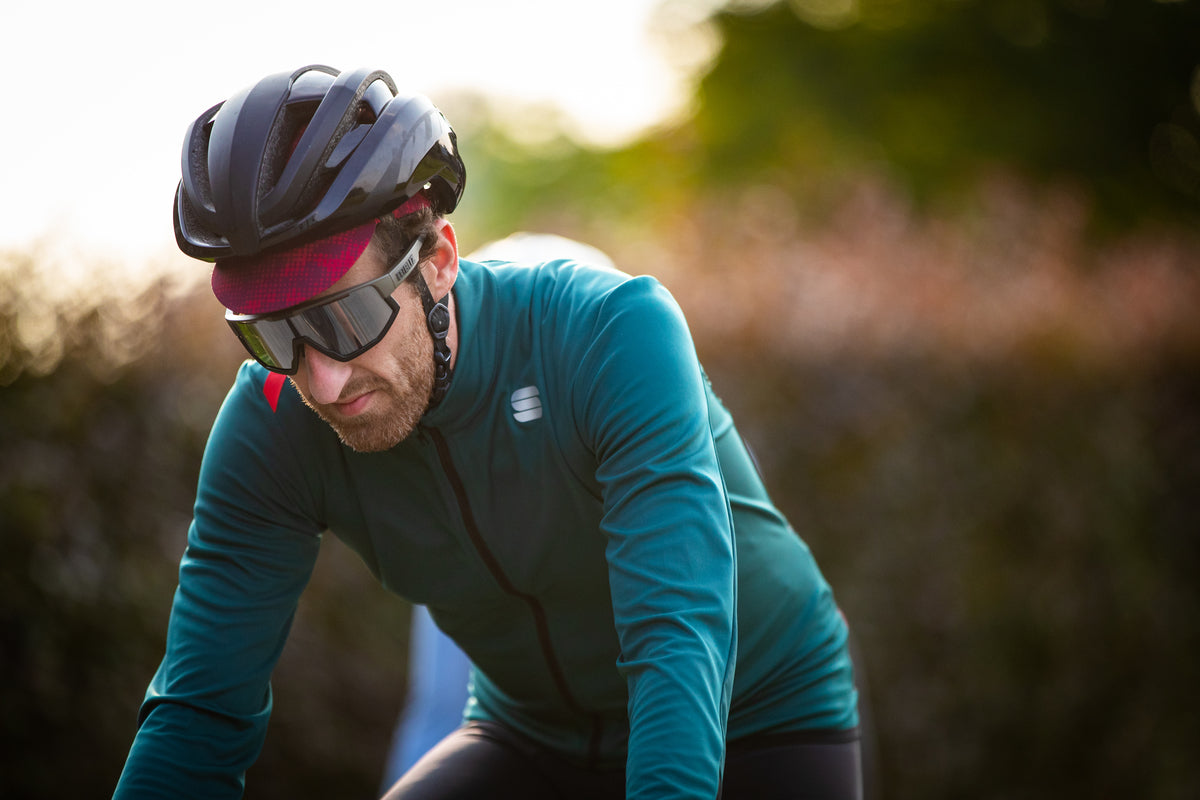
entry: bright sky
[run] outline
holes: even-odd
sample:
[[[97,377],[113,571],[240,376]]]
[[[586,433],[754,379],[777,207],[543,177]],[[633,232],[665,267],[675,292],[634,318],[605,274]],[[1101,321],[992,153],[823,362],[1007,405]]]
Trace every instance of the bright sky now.
[[[609,0],[587,4],[563,0],[399,0],[389,3],[233,0],[178,2],[171,0],[64,0],[56,2],[6,2],[0,12],[0,61],[5,67],[4,111],[0,134],[0,249],[33,243],[131,263],[174,250],[170,205],[180,172],[180,149],[185,131],[198,114],[264,75],[318,62],[345,69],[363,66],[386,69],[401,86],[438,98],[464,88],[500,98],[557,104],[598,141],[626,139],[683,107],[686,83],[649,23],[663,0]],[[673,0],[680,8],[701,8],[708,0]]]

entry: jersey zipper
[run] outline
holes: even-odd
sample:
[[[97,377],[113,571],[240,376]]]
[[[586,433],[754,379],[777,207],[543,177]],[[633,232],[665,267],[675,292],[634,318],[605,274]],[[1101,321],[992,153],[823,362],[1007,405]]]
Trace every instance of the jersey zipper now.
[[[603,727],[602,716],[587,711],[575,698],[566,680],[565,673],[553,647],[545,609],[536,597],[517,588],[511,581],[483,538],[473,515],[464,484],[452,460],[448,445],[440,430],[426,428],[435,447],[441,466],[451,486],[466,532],[473,546],[502,591],[525,602],[532,616],[541,651],[557,690],[571,711],[590,720],[592,728],[588,756],[589,767],[595,767],[599,759]]]

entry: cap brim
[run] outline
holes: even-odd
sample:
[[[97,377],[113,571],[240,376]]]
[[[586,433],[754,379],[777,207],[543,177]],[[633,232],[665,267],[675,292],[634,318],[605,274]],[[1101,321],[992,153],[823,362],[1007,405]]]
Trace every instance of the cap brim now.
[[[237,314],[270,314],[307,301],[328,289],[349,271],[365,250],[379,220],[373,219],[359,226],[294,248],[263,254],[217,259],[212,275],[212,289],[218,300],[227,308]],[[391,212],[392,216],[399,218],[431,206],[424,192],[418,192]]]
[[[369,243],[377,221],[372,220],[362,225],[291,249],[259,255],[218,259],[212,274],[212,289],[218,300],[227,308],[238,314],[268,314],[310,300],[336,283],[360,257]]]

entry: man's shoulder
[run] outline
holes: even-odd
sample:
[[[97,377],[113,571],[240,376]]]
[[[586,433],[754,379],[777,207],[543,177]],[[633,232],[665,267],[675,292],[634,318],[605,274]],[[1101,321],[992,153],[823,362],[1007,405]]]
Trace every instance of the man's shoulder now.
[[[254,361],[248,360],[241,364],[219,413],[214,432],[231,432],[238,436],[251,439],[283,435],[290,437],[303,436],[308,429],[319,433],[318,418],[306,407],[286,376],[269,371]]]
[[[284,375],[270,371],[251,360],[246,360],[239,366],[226,402],[235,402],[247,412],[260,412],[277,413],[281,400],[286,402],[288,377]]]
[[[469,262],[466,268],[469,279],[484,297],[489,296],[504,303],[523,305],[522,299],[548,313],[565,311],[575,313],[593,309],[598,310],[607,305],[645,301],[670,301],[670,295],[656,278],[647,275],[633,276],[608,264],[587,262],[569,258],[555,258],[541,261],[499,261]]]
[[[630,279],[629,275],[617,269],[609,263],[597,263],[566,256],[534,259],[492,259],[480,261],[463,260],[460,265],[469,278],[501,286],[524,287],[536,287],[550,285],[584,287],[595,284],[604,285],[614,285]]]

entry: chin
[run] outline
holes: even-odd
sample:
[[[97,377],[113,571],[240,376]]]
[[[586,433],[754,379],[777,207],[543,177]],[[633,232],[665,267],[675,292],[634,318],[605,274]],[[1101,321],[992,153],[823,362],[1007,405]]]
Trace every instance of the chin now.
[[[427,409],[432,390],[432,363],[424,381],[418,381],[418,388],[399,387],[394,384],[386,386],[376,386],[371,405],[355,416],[346,416],[337,411],[335,407],[316,403],[296,386],[302,399],[337,435],[342,444],[357,452],[365,453],[386,451],[401,443],[413,433]]]
[[[428,403],[420,407],[415,403],[392,402],[384,404],[384,408],[372,409],[354,418],[342,417],[325,409],[316,409],[318,413],[335,432],[344,445],[358,452],[364,453],[385,451],[398,445],[410,436],[418,424]]]

